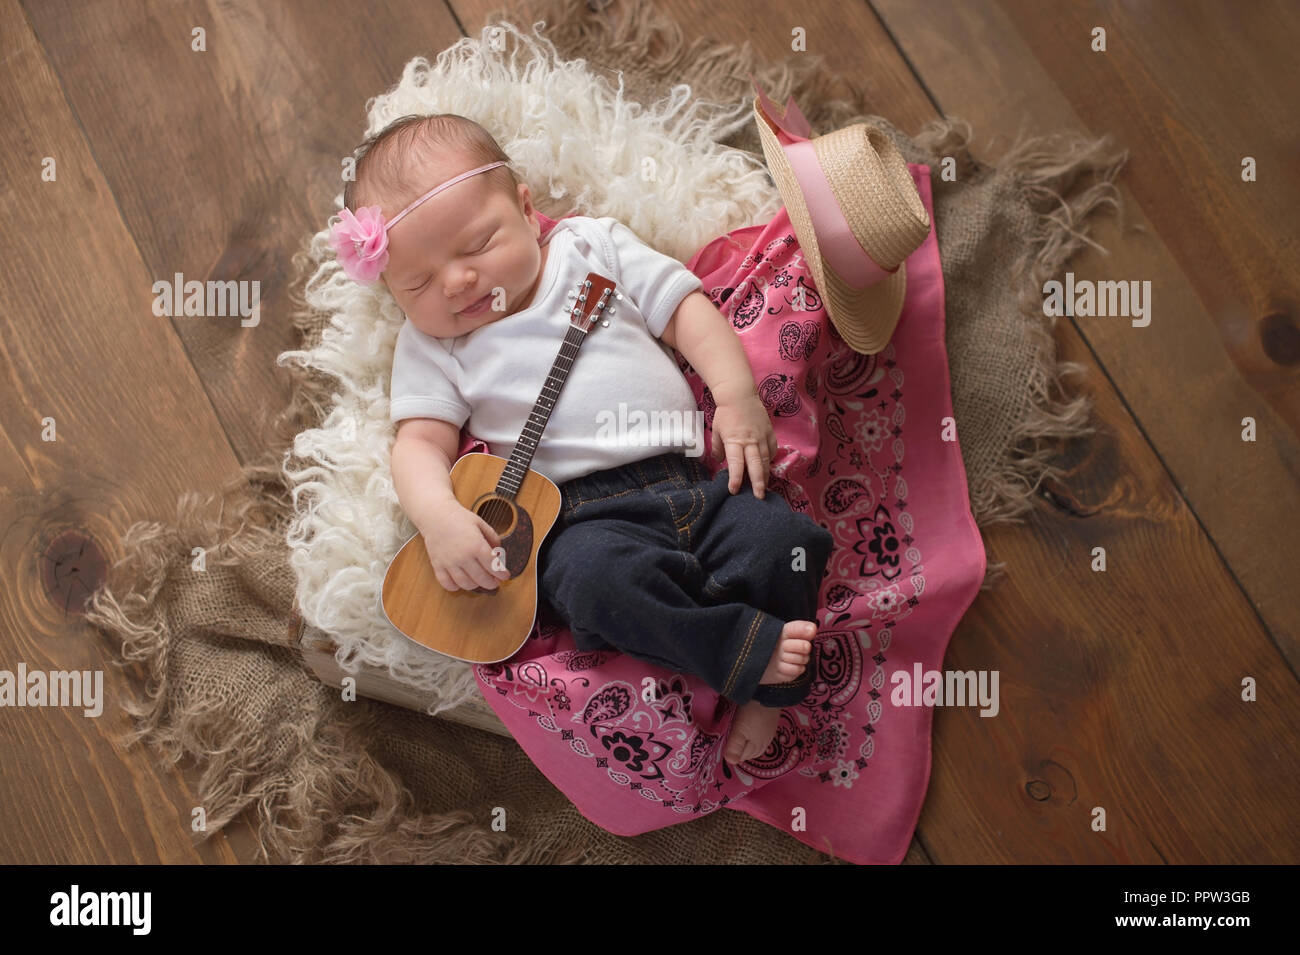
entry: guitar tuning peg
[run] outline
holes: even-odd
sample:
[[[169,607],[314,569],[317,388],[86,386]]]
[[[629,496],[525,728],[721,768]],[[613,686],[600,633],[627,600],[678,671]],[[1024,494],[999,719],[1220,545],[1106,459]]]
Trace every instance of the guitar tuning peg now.
[[[609,325],[609,321],[607,320],[602,320],[601,323],[602,327],[608,327]]]

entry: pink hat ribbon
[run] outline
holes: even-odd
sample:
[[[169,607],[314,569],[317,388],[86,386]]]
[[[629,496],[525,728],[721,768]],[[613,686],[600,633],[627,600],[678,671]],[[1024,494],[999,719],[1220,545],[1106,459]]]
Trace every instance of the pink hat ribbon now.
[[[851,229],[829,184],[811,142],[812,128],[792,97],[788,98],[784,113],[778,116],[778,108],[750,73],[751,82],[760,102],[760,108],[775,129],[777,138],[799,184],[812,221],[819,251],[836,273],[853,287],[861,289],[880,282],[897,270],[887,271],[877,264],[863,248]]]
[[[496,161],[464,172],[436,186],[412,202],[390,221],[385,222],[380,205],[359,208],[355,215],[344,207],[336,217],[330,217],[331,231],[330,240],[346,273],[354,280],[369,283],[376,280],[388,264],[388,231],[410,212],[436,194],[469,177],[506,164],[506,161]]]

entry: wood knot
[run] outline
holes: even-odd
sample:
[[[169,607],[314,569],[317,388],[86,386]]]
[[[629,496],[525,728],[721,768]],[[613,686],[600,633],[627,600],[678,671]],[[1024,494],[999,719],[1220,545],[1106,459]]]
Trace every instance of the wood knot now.
[[[1096,507],[1089,506],[1081,501],[1074,491],[1052,476],[1046,475],[1040,482],[1038,494],[1056,509],[1075,517],[1091,517],[1099,511]]]
[[[105,582],[107,565],[103,552],[94,539],[84,531],[73,529],[62,532],[49,543],[42,555],[41,564],[42,586],[51,603],[66,612],[83,613],[86,600]]]
[[[1046,758],[1039,761],[1037,768],[1044,776],[1029,779],[1025,785],[1025,791],[1035,802],[1046,802],[1050,800],[1066,805],[1073,805],[1078,797],[1078,786],[1070,770],[1054,759]]]
[[[1259,327],[1261,346],[1266,355],[1275,363],[1282,366],[1290,366],[1300,363],[1300,332],[1292,315],[1286,312],[1278,311],[1264,316]]]
[[[1036,801],[1046,801],[1051,798],[1052,792],[1052,787],[1047,781],[1039,779],[1032,779],[1027,782],[1025,786],[1026,791],[1030,797]]]

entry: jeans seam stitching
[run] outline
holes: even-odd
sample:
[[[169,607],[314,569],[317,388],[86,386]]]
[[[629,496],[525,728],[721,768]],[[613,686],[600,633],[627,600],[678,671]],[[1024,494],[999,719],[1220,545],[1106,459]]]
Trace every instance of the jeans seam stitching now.
[[[571,503],[565,512],[566,517],[570,517],[587,501],[576,486],[568,489],[570,495],[578,499],[576,503]]]
[[[693,520],[689,520],[689,513],[688,511],[689,528],[689,532],[693,534],[698,523],[704,519],[706,509],[704,492],[699,487],[692,487],[692,511],[698,502],[700,511]]]
[[[689,529],[682,526],[682,521],[678,516],[670,493],[661,493],[659,496],[667,505],[672,516],[674,529],[678,532],[678,548],[690,552],[690,536]],[[681,534],[685,530],[687,537],[687,546],[682,549],[681,540]]]
[[[631,488],[625,490],[613,493],[600,497],[584,500],[577,506],[582,506],[588,503],[598,503],[624,496],[640,492],[643,488]]]
[[[692,495],[691,505],[687,511],[685,517],[679,519],[675,510],[670,503],[674,519],[674,525],[679,532],[679,537],[683,531],[686,535],[686,549],[694,551],[693,539],[697,524],[704,516],[703,506],[701,506],[699,515],[692,519],[691,515],[696,511],[696,505],[703,500],[703,494],[698,488],[690,487]]]
[[[738,676],[741,666],[747,658],[757,633],[763,612],[758,610],[750,627],[745,644],[737,658],[729,675],[723,691],[724,697],[734,689],[734,681]]]

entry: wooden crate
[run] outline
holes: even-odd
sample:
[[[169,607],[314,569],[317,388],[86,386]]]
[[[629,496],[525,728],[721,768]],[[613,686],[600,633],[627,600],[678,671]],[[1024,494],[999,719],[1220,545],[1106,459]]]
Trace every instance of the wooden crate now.
[[[337,645],[326,632],[307,625],[296,613],[290,626],[296,630],[294,641],[310,669],[325,684],[341,688],[343,678],[348,675],[335,661]],[[364,665],[354,676],[358,695],[380,700],[424,713],[434,702],[434,695],[395,680],[387,671]],[[465,703],[439,713],[438,717],[510,737],[510,733],[491,708],[480,696]]]

